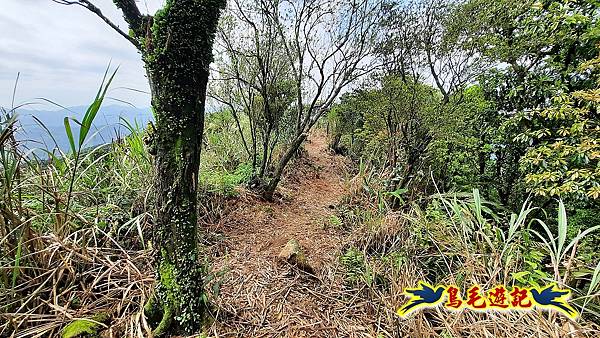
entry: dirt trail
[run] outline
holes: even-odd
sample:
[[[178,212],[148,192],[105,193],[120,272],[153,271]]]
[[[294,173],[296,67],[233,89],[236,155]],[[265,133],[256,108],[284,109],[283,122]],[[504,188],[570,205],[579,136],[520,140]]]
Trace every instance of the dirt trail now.
[[[222,229],[223,233],[234,243],[231,254],[242,253],[245,260],[264,259],[274,259],[286,243],[293,238],[298,240],[306,253],[310,262],[319,266],[325,262],[332,250],[336,248],[339,241],[338,232],[326,229],[325,225],[334,213],[333,209],[345,192],[341,172],[343,158],[331,154],[327,149],[326,138],[320,134],[312,134],[305,146],[307,157],[301,160],[296,172],[291,172],[284,181],[281,189],[286,196],[281,202],[268,203],[257,199],[245,204],[226,217]]]
[[[242,197],[215,230],[224,237],[213,260],[215,270],[224,269],[228,270],[221,289],[221,295],[218,299],[219,319],[212,329],[214,335],[235,337],[276,336],[295,337],[316,336],[332,335],[337,329],[328,325],[323,315],[329,316],[336,309],[327,309],[327,300],[313,291],[323,286],[323,276],[332,276],[343,237],[341,231],[327,225],[335,207],[345,193],[343,175],[344,157],[333,155],[328,151],[326,137],[321,134],[312,134],[305,146],[307,155],[286,176],[281,185],[282,201],[270,203],[250,196]],[[315,270],[315,276],[307,275],[288,265],[278,262],[277,255],[290,239],[298,239],[309,263]]]

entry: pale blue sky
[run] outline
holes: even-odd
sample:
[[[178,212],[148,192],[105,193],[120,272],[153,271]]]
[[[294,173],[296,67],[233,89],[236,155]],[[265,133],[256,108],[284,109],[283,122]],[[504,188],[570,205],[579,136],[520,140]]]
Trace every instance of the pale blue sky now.
[[[66,106],[85,105],[93,98],[108,64],[112,60],[112,66],[121,65],[111,89],[109,96],[129,102],[139,107],[149,106],[149,95],[128,90],[122,87],[133,88],[148,92],[148,86],[140,56],[129,42],[119,35],[92,13],[79,6],[63,6],[48,0],[0,0],[0,45],[3,49],[0,53],[0,105],[9,106],[17,72],[21,73],[15,103],[29,102],[39,97],[44,97]],[[92,0],[101,10],[127,32],[126,26],[119,13],[110,0]],[[142,11],[154,13],[164,0],[139,0],[138,5]],[[51,107],[40,105],[40,109]]]

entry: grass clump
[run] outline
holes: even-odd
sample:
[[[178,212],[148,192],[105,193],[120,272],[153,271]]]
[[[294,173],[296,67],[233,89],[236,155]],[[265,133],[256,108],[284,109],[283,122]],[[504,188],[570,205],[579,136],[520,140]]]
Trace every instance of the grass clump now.
[[[599,329],[592,323],[598,320],[600,265],[586,264],[578,253],[578,243],[585,242],[586,237],[596,231],[596,226],[581,232],[569,241],[567,234],[567,217],[563,203],[559,202],[558,214],[547,219],[547,223],[555,223],[553,228],[535,216],[536,209],[527,201],[518,212],[510,212],[501,206],[484,201],[475,190],[471,193],[436,194],[401,211],[385,210],[383,217],[374,197],[367,195],[361,203],[377,211],[369,218],[354,218],[357,222],[350,232],[351,244],[340,254],[340,262],[343,267],[343,278],[354,295],[375,308],[396,309],[407,301],[403,293],[406,288],[414,288],[421,279],[435,285],[455,285],[464,290],[473,285],[479,285],[484,289],[497,285],[528,287],[555,283],[572,291],[571,303],[581,315],[576,329],[585,337]],[[481,336],[493,329],[490,325],[506,327],[497,336],[505,337],[540,334],[551,335],[564,330],[562,318],[534,312],[516,314],[511,312],[495,313],[450,312],[443,307],[415,313],[405,320],[379,313],[374,315],[385,321],[384,327],[395,327],[399,336],[443,335],[454,337]],[[356,205],[360,199],[345,199]],[[341,210],[350,208],[347,203]]]
[[[227,197],[237,196],[236,188],[250,179],[252,175],[252,169],[250,164],[246,163],[240,163],[232,172],[224,169],[218,169],[216,168],[212,171],[205,171],[200,173],[200,182],[202,187],[205,192],[223,195]]]
[[[351,247],[346,250],[344,254],[340,257],[340,261],[345,269],[345,280],[352,284],[364,281],[368,283],[370,280],[370,272],[365,262],[365,258],[363,254],[355,248]]]

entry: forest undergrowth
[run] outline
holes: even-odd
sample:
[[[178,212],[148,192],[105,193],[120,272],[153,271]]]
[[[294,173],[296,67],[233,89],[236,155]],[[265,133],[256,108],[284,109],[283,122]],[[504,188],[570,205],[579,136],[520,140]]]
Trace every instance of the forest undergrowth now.
[[[427,211],[415,204],[401,211],[393,211],[373,193],[377,184],[376,175],[365,168],[354,173],[349,159],[332,153],[323,143],[323,130],[310,137],[303,163],[284,185],[283,196],[276,207],[249,194],[213,229],[223,237],[215,241],[211,249],[217,271],[226,271],[221,283],[215,322],[209,331],[209,336],[277,336],[282,334],[287,337],[487,337],[537,336],[544,337],[596,337],[599,327],[588,320],[576,322],[547,312],[505,313],[453,312],[439,308],[427,310],[403,320],[395,312],[406,300],[403,291],[418,284],[422,280],[448,285],[467,286],[521,285],[529,283],[545,283],[531,272],[529,265],[543,249],[526,238],[534,209],[528,204],[513,215],[497,214],[490,203],[482,201],[477,190],[470,194],[438,194],[429,197]],[[277,255],[289,239],[298,239],[305,252],[312,271],[280,261]],[[562,270],[556,278],[567,277],[568,272]]]
[[[395,312],[406,300],[401,292],[421,280],[462,286],[468,283],[484,285],[543,282],[529,264],[543,255],[544,247],[526,239],[533,209],[528,203],[514,216],[481,200],[476,190],[470,194],[436,194],[427,198],[425,211],[417,203],[394,211],[378,191],[377,174],[360,163],[355,168],[351,160],[328,149],[326,131],[316,131],[296,159],[294,170],[288,172],[274,202],[268,202],[242,185],[251,179],[243,163],[224,166],[217,142],[209,144],[204,165],[210,167],[211,175],[202,178],[200,242],[205,251],[207,303],[211,303],[212,324],[206,328],[205,336],[286,336],[412,337],[507,337],[511,336],[594,337],[600,332],[593,322],[598,304],[593,298],[582,298],[588,313],[576,322],[546,312],[502,313],[449,312],[440,308],[423,311],[403,320]],[[151,331],[142,310],[154,283],[151,261],[151,193],[144,182],[152,176],[140,126],[129,124],[132,134],[110,145],[83,151],[76,156],[52,156],[50,162],[31,160],[12,150],[14,119],[3,125],[3,163],[20,163],[3,168],[16,171],[3,177],[14,177],[4,192],[3,217],[9,217],[20,226],[2,229],[2,321],[0,335],[10,337],[75,337],[82,333],[112,337],[146,337]],[[298,240],[312,269],[307,272],[276,257],[289,239]],[[566,279],[569,271],[561,269],[554,277]],[[70,209],[64,209],[70,198]],[[565,248],[575,251],[576,245]]]
[[[29,104],[16,105],[17,84],[12,92],[11,107],[0,108],[0,337],[177,337],[194,334],[204,337],[600,337],[600,105],[600,7],[597,0],[483,0],[231,1],[168,0],[154,13],[130,0],[115,0],[105,6],[123,15],[126,25],[106,16],[89,0],[54,0],[52,5],[81,10],[100,18],[136,49],[147,72],[152,118],[147,125],[121,120],[127,135],[100,146],[91,146],[102,107],[116,72],[108,68],[96,95],[82,116],[46,98],[35,102],[61,107],[62,131],[33,119],[49,138],[29,140],[19,115]],[[450,310],[445,306],[423,308],[401,317],[399,308],[408,301],[405,292],[420,282],[461,288],[527,288],[531,295],[549,284],[570,291],[569,303],[579,315],[569,317],[542,307],[502,311]],[[60,150],[58,137],[69,142]]]

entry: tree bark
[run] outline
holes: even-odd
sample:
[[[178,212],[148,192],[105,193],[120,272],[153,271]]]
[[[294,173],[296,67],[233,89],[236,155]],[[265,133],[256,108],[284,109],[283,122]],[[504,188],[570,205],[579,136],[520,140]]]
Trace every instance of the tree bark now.
[[[285,153],[279,161],[276,169],[273,176],[270,180],[266,187],[263,195],[266,200],[272,200],[275,190],[281,179],[284,170],[288,163],[304,141],[307,137],[307,133],[302,133],[296,137],[287,149]]]
[[[89,0],[52,0],[58,3],[68,5],[80,5],[92,12],[135,46],[142,55],[149,83],[155,119],[155,127],[149,139],[149,152],[154,156],[156,207],[155,227],[153,233],[153,242],[155,246],[155,261],[157,273],[157,288],[145,307],[146,314],[152,319],[160,316],[152,336],[158,337],[173,332],[193,333],[200,329],[204,319],[205,299],[203,292],[203,278],[202,266],[198,263],[199,254],[197,243],[197,186],[203,133],[206,92],[209,73],[209,65],[212,61],[212,47],[221,9],[225,7],[226,0],[167,0],[164,6],[154,16],[141,14],[135,0],[112,0],[116,7],[121,10],[130,30],[125,32],[112,22]]]
[[[198,261],[199,255],[197,244],[197,188],[204,120],[206,90],[209,73],[209,65],[212,60],[212,45],[220,10],[225,2],[221,0],[171,0],[155,15],[151,36],[146,38],[143,56],[153,93],[152,101],[155,117],[155,131],[151,142],[154,153],[156,206],[155,228],[153,234],[156,247],[155,257],[158,283],[155,295],[147,307],[149,314],[160,312],[161,319],[154,331],[154,336],[161,336],[168,332],[179,331],[190,333],[197,332],[201,327],[204,317],[203,277],[202,268]]]
[[[340,147],[341,138],[342,136],[341,132],[335,132],[330,141],[329,146],[329,147],[334,153],[339,154],[343,153],[343,151]]]

